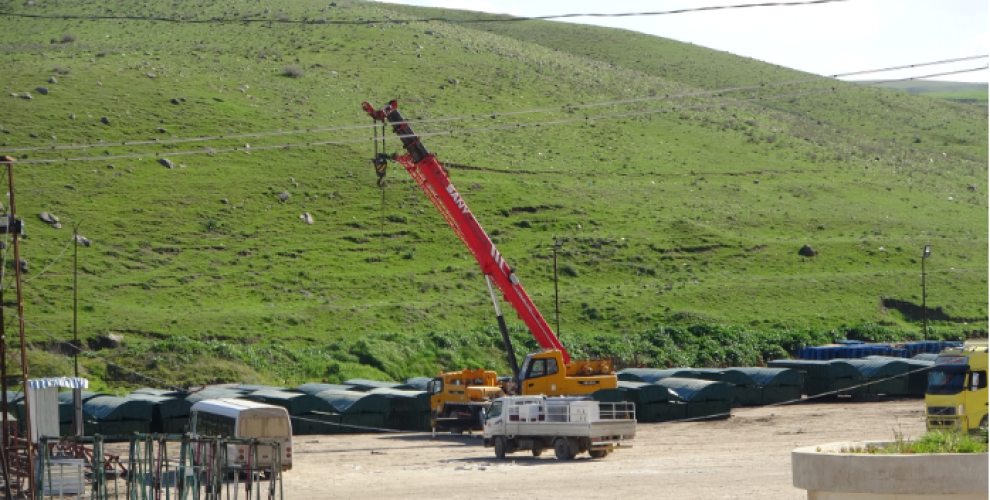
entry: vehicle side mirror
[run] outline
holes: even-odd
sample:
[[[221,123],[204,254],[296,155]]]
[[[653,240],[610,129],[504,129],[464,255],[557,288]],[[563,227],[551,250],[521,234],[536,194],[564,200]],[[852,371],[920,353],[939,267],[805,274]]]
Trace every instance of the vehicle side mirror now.
[[[971,386],[970,390],[975,391],[979,390],[980,386],[980,373],[972,373],[971,380]]]

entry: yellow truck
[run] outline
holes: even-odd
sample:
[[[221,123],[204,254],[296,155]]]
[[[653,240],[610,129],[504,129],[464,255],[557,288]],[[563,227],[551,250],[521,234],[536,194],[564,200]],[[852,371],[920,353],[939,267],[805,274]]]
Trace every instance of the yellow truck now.
[[[968,432],[988,428],[988,386],[987,382],[988,362],[988,341],[983,339],[966,341],[962,348],[952,348],[944,350],[939,356],[929,376],[929,384],[925,395],[926,409],[927,430],[953,430],[961,432]]]

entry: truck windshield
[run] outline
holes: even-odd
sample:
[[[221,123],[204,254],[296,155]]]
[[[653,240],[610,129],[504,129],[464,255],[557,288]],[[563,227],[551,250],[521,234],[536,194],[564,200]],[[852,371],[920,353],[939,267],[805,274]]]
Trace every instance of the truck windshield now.
[[[497,401],[492,404],[487,413],[487,418],[491,419],[500,416],[502,412],[502,402]]]
[[[946,395],[957,394],[963,391],[965,383],[966,371],[934,371],[930,373],[929,385],[926,393],[932,395]]]

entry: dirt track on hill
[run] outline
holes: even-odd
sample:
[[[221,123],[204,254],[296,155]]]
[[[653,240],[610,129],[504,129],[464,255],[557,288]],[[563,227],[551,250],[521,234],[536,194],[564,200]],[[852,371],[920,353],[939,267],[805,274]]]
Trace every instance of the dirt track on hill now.
[[[806,492],[791,486],[790,451],[799,446],[851,440],[887,440],[898,430],[908,439],[924,433],[923,399],[874,403],[828,402],[756,409],[737,408],[729,420],[667,424],[640,424],[633,449],[616,452],[603,460],[592,460],[585,454],[570,462],[560,462],[547,453],[540,459],[521,452],[499,462],[491,449],[482,448],[480,436],[438,435],[434,441],[429,434],[305,436],[294,438],[294,469],[284,475],[285,497],[291,499],[345,498],[366,500],[387,499],[595,498],[758,499],[806,499]]]

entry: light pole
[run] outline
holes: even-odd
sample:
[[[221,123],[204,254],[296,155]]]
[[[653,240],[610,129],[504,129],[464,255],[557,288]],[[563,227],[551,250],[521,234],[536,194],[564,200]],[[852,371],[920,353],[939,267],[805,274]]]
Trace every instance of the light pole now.
[[[923,299],[923,324],[924,332],[923,336],[924,340],[927,340],[927,316],[926,293],[926,279],[925,262],[930,255],[931,251],[931,245],[926,245],[922,257],[922,277]]]
[[[559,302],[558,279],[557,252],[564,245],[564,240],[557,240],[553,247],[554,278],[555,298],[555,314],[556,332],[558,336],[560,336],[559,315]]]

